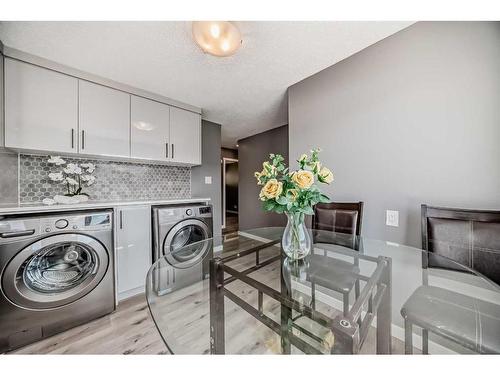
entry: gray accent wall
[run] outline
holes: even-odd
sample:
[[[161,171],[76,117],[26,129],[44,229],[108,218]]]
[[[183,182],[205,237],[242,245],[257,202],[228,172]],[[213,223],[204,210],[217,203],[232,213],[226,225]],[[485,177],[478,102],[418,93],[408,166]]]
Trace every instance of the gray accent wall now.
[[[239,228],[242,230],[258,227],[273,226],[282,226],[286,224],[286,216],[263,211],[261,203],[258,198],[260,187],[256,183],[254,172],[262,170],[262,163],[268,159],[270,153],[281,154],[287,161],[288,157],[288,126],[283,126],[243,139],[238,141],[239,146],[238,150],[239,168]]]
[[[424,203],[440,206],[469,208],[500,209],[500,22],[419,22],[294,85],[289,88],[289,121],[290,155],[297,155],[313,147],[320,147],[324,150],[321,156],[323,162],[335,172],[335,182],[325,190],[335,201],[365,201],[363,236],[417,246],[421,246],[420,233],[420,205]],[[400,211],[399,227],[385,226],[385,213],[387,209]]]
[[[191,168],[191,193],[193,198],[200,197],[204,198],[209,197],[213,206],[214,235],[221,235],[221,143],[221,125],[208,121],[202,120],[202,157],[203,165]],[[212,184],[205,184],[205,176],[212,176]]]

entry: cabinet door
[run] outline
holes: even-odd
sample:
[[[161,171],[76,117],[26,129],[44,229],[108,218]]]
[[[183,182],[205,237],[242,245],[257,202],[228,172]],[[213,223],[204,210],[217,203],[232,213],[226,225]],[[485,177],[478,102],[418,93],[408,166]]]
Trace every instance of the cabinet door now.
[[[80,141],[79,153],[86,154],[108,156],[129,157],[130,153],[130,95],[126,93],[103,86],[80,80],[79,83],[79,119]]]
[[[184,163],[193,164],[201,164],[201,116],[195,113],[177,108],[171,106],[170,111],[170,130],[171,152],[171,160]]]
[[[156,160],[167,160],[169,155],[169,115],[170,107],[164,104],[132,95],[131,98],[131,157]]]
[[[77,153],[78,102],[78,79],[30,64],[6,58],[5,63],[5,147],[65,153]]]
[[[117,287],[119,298],[127,297],[144,291],[147,272],[152,263],[151,236],[150,238],[151,226],[151,210],[149,206],[131,206],[117,208],[117,216],[115,221],[116,241],[117,277]]]

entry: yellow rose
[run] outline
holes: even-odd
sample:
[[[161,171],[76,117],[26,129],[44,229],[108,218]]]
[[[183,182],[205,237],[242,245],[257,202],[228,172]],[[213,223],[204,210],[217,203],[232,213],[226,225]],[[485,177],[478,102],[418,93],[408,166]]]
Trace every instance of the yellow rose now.
[[[297,199],[298,193],[297,189],[289,189],[288,192],[289,197],[292,202],[293,202]]]
[[[302,162],[307,160],[308,156],[307,154],[303,154],[299,157],[298,162]]]
[[[328,168],[324,167],[320,170],[319,175],[319,177],[320,181],[325,183],[330,184],[333,180],[333,174]]]
[[[283,188],[283,184],[275,179],[270,179],[263,187],[259,195],[259,196],[261,200],[277,198],[282,192]]]
[[[299,170],[292,175],[292,180],[296,185],[298,187],[301,189],[307,189],[311,187],[314,182],[314,176],[312,172],[310,171],[303,170]]]

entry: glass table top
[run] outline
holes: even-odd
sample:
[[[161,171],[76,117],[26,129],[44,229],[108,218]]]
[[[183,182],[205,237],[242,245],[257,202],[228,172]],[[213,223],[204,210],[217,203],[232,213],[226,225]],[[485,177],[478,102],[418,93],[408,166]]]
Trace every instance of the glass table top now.
[[[164,342],[173,354],[302,354],[359,353],[366,354],[443,353],[500,353],[500,287],[481,275],[453,261],[412,247],[333,232],[310,231],[314,246],[311,252],[303,261],[290,261],[281,253],[280,242],[283,228],[257,228],[229,236],[216,237],[171,251],[152,265],[147,276],[146,295],[151,314]]]

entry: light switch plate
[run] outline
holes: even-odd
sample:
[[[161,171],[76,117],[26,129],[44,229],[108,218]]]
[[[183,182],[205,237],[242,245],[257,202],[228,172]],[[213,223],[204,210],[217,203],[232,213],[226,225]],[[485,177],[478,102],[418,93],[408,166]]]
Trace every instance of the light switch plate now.
[[[391,226],[398,227],[399,225],[399,211],[391,210],[386,210],[386,224],[387,226]]]
[[[212,184],[212,176],[205,176],[205,184]]]

